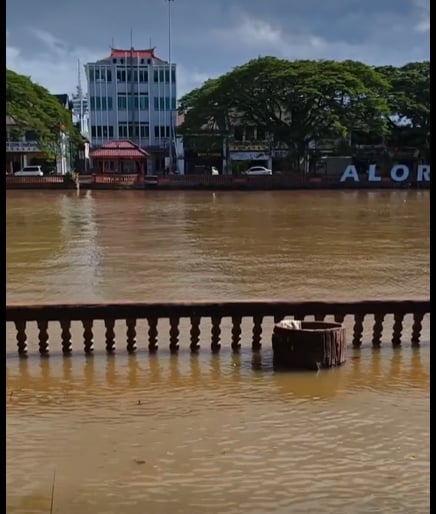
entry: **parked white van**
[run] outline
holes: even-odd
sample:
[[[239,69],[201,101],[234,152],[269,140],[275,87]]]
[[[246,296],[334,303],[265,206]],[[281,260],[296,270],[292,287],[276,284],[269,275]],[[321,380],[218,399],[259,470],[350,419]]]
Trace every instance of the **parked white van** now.
[[[41,166],[37,165],[32,165],[34,166],[26,166],[14,174],[16,176],[38,176],[42,177],[43,173],[41,169]]]

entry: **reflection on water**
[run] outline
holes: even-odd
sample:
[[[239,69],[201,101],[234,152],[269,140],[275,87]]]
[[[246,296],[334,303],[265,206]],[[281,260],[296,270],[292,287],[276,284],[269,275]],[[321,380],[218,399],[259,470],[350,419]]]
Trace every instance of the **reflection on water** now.
[[[369,345],[373,319],[365,327],[362,351],[349,350],[348,362],[340,368],[313,373],[279,373],[273,371],[270,338],[271,326],[265,325],[262,353],[253,355],[249,350],[252,325],[243,326],[242,351],[238,356],[229,351],[230,324],[224,321],[222,354],[211,355],[206,337],[199,355],[190,355],[188,339],[181,339],[180,355],[169,355],[168,327],[160,326],[160,353],[150,356],[146,350],[146,326],[138,323],[138,355],[130,356],[125,353],[125,325],[119,327],[117,356],[105,356],[103,327],[96,327],[96,356],[89,358],[80,353],[82,327],[73,327],[73,358],[59,356],[59,327],[50,327],[53,355],[48,359],[38,358],[35,326],[28,329],[32,355],[26,360],[17,359],[14,330],[7,332],[6,402],[7,406],[7,513],[49,513],[51,490],[55,472],[54,512],[71,513],[290,513],[420,513],[429,512],[429,335],[427,330],[422,348],[393,350],[388,343],[373,351]],[[194,300],[204,298],[287,298],[291,299],[420,298],[428,296],[429,268],[429,192],[362,192],[180,193],[106,192],[73,194],[7,191],[7,301]],[[392,325],[387,324],[383,343],[391,341]],[[210,337],[210,325],[201,330]]]
[[[237,356],[225,351],[220,355],[202,354],[115,356],[87,358],[16,359],[7,366],[7,422],[8,444],[7,464],[8,512],[44,512],[49,504],[52,475],[56,468],[56,503],[60,512],[218,512],[290,512],[316,512],[321,503],[323,512],[425,512],[428,506],[429,439],[429,347],[418,349],[352,351],[348,363],[341,368],[314,373],[273,373],[271,351],[254,356],[246,350]]]

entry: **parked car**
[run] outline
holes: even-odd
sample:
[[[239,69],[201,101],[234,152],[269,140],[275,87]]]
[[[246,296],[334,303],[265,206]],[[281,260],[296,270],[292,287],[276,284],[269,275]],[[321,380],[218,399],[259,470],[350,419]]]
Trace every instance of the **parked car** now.
[[[40,165],[33,165],[31,166],[26,166],[21,169],[14,174],[16,176],[37,176],[42,177],[43,173]]]
[[[255,166],[251,167],[242,174],[249,175],[272,175],[272,170],[267,168],[263,166]]]

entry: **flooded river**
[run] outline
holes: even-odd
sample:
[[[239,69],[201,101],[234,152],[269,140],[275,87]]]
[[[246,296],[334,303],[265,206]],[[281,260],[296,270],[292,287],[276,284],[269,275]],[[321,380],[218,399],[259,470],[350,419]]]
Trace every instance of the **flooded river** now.
[[[167,325],[159,328],[164,337],[157,355],[148,356],[145,330],[138,330],[138,354],[129,357],[124,350],[125,328],[119,329],[119,350],[115,356],[104,355],[104,329],[96,327],[96,355],[89,359],[77,350],[71,358],[62,358],[57,342],[50,342],[54,354],[48,359],[39,359],[34,327],[29,330],[29,359],[17,359],[15,331],[8,325],[6,347],[7,513],[48,513],[53,499],[53,512],[69,514],[102,513],[150,514],[251,513],[428,513],[429,509],[429,321],[425,319],[421,349],[411,349],[407,341],[396,351],[390,345],[391,329],[386,330],[381,350],[372,351],[367,325],[362,350],[349,350],[348,362],[341,368],[314,373],[278,373],[273,371],[269,327],[264,327],[262,353],[250,352],[250,327],[243,327],[241,354],[232,355],[224,324],[221,354],[212,356],[206,341],[198,355],[189,355],[189,334],[182,331],[179,356],[169,355]],[[7,191],[6,239],[7,303],[265,299],[309,300],[414,299],[429,298],[429,191],[167,192],[67,192]],[[81,348],[82,342],[73,340],[73,348]]]

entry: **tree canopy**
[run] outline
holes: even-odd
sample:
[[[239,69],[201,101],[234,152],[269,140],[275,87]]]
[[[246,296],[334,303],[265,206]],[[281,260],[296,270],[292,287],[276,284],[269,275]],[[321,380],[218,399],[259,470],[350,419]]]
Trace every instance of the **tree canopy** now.
[[[360,62],[348,60],[340,62],[325,60],[318,61],[302,60],[290,61],[273,57],[260,57],[234,69],[218,78],[209,80],[180,99],[179,112],[184,115],[183,134],[206,133],[228,134],[230,127],[240,124],[261,126],[269,133],[273,144],[284,144],[297,163],[305,152],[309,142],[327,138],[346,138],[354,131],[389,135],[398,125],[413,127],[429,134],[429,63],[412,63],[400,68],[389,67],[377,68]]]
[[[17,130],[21,133],[32,130],[42,150],[48,154],[57,152],[61,141],[61,131],[68,134],[73,145],[79,142],[79,134],[71,119],[71,113],[61,105],[57,98],[51,94],[43,87],[33,82],[30,78],[7,69],[6,74],[6,115],[11,117],[15,122]]]
[[[392,116],[389,120],[391,136],[399,142],[405,139],[400,137],[405,134],[422,150],[429,151],[430,127],[430,65],[429,61],[410,63],[401,67],[386,66],[377,68],[377,72],[384,76],[391,86],[390,92],[388,96],[389,109]]]

